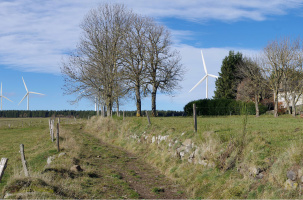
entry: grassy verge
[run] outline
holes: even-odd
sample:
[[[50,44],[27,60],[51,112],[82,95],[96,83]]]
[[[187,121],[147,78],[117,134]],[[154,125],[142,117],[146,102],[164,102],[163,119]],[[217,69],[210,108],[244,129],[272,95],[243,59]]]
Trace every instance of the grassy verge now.
[[[193,122],[192,118],[173,117],[169,118],[150,118],[153,125],[149,126],[146,118],[126,118],[123,122],[122,118],[111,119],[93,118],[89,123],[86,129],[107,142],[119,145],[139,155],[144,159],[180,184],[185,186],[188,193],[194,198],[302,198],[301,189],[301,183],[298,178],[294,181],[299,187],[285,188],[287,170],[294,170],[297,174],[303,171],[303,150],[301,146],[303,138],[303,119],[283,116],[276,119],[271,116],[263,116],[256,118],[252,116],[248,116],[245,135],[243,134],[244,128],[243,116],[230,116],[226,117],[198,117],[198,133],[193,132]],[[192,149],[185,153],[181,160],[175,153],[184,147],[184,142],[190,138]]]

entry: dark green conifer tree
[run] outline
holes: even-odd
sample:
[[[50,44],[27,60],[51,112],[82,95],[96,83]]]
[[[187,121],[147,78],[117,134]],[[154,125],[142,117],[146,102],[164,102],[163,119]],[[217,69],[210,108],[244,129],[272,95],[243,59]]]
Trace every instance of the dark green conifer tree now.
[[[216,81],[216,89],[214,93],[215,94],[214,98],[234,99],[236,98],[237,90],[237,85],[241,82],[241,78],[237,76],[237,68],[236,66],[243,62],[243,57],[241,53],[240,52],[234,53],[234,51],[229,51],[229,55],[224,58],[222,64],[221,68],[221,72],[219,72],[219,77]]]

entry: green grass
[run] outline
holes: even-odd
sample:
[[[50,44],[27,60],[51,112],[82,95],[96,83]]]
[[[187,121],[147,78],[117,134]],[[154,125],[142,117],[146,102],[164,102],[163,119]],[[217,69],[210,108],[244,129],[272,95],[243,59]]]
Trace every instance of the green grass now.
[[[5,174],[0,184],[0,192],[14,174],[15,173],[21,173],[22,166],[20,153],[19,152],[20,148],[20,144],[24,144],[24,150],[26,159],[28,163],[28,167],[31,172],[42,169],[46,163],[47,156],[54,154],[55,146],[51,142],[49,138],[48,125],[48,119],[33,118],[31,119],[10,119],[2,118],[0,121],[0,158],[5,157],[9,159],[8,162],[7,169],[5,170]],[[8,127],[7,124],[11,124],[11,128]]]
[[[32,198],[123,198],[126,193],[128,198],[139,198],[139,194],[134,191],[124,180],[125,176],[133,177],[137,181],[145,181],[133,170],[129,170],[122,174],[108,166],[115,165],[123,165],[131,160],[124,153],[118,154],[108,147],[100,146],[97,139],[92,136],[97,136],[110,144],[119,145],[125,149],[134,152],[139,157],[151,164],[184,188],[185,193],[190,194],[192,198],[233,198],[237,199],[248,198],[302,198],[299,189],[289,191],[285,190],[283,185],[286,180],[286,171],[293,167],[303,169],[303,119],[285,115],[278,118],[271,116],[262,116],[258,118],[248,116],[246,134],[243,134],[243,116],[205,117],[198,117],[198,132],[194,132],[192,117],[166,117],[151,118],[152,125],[148,125],[147,118],[127,117],[124,121],[120,118],[106,119],[92,118],[85,127],[86,120],[71,121],[67,124],[62,120],[62,129],[65,133],[60,140],[62,144],[62,149],[67,152],[68,157],[57,159],[51,168],[45,168],[47,157],[53,155],[57,155],[56,146],[50,139],[48,127],[48,119],[0,119],[0,158],[4,157],[9,158],[8,165],[3,178],[0,183],[0,192],[9,182],[11,189],[27,181],[28,187],[22,190],[48,191],[48,196],[36,196]],[[200,148],[205,159],[214,163],[212,167],[188,163],[187,159],[181,160],[175,156],[175,150],[187,139],[192,139],[195,145],[193,149]],[[19,144],[24,144],[26,158],[30,172],[34,177],[29,182],[22,174],[22,167],[19,150]],[[258,167],[266,173],[262,180],[249,176],[249,167]],[[70,172],[69,167],[74,163],[80,163],[87,170],[77,174]],[[152,136],[160,136],[168,135],[168,141],[162,141],[159,145],[155,143],[150,143]],[[160,195],[163,191],[157,191],[162,187],[151,187],[150,192]],[[84,135],[84,130],[90,132],[92,135]],[[100,165],[102,159],[107,165]],[[144,140],[147,135],[149,137],[148,141]],[[171,148],[168,147],[168,143],[172,143]],[[52,181],[48,181],[47,177],[51,177]],[[123,193],[118,188],[123,188]],[[100,182],[99,178],[104,181]]]
[[[299,190],[291,191],[284,191],[283,185],[286,180],[286,173],[289,168],[294,166],[303,168],[303,151],[302,147],[303,137],[303,119],[298,117],[296,118],[286,115],[276,118],[264,115],[258,118],[252,116],[248,116],[246,130],[246,134],[243,135],[243,116],[202,117],[198,117],[198,130],[196,134],[194,131],[193,121],[192,117],[164,117],[151,118],[152,125],[150,127],[146,118],[127,117],[124,121],[120,119],[108,120],[92,119],[86,128],[100,135],[104,140],[120,145],[124,148],[144,156],[145,160],[159,169],[164,173],[168,175],[178,183],[183,185],[187,188],[187,192],[191,193],[193,198],[302,198],[301,194]],[[180,146],[181,142],[189,138],[193,140],[196,146],[195,148],[202,148],[207,159],[215,163],[215,167],[204,167],[201,165],[189,164],[186,159],[182,161],[178,159],[174,156],[174,150]],[[266,175],[261,181],[249,176],[249,167],[258,167],[263,170]],[[163,140],[158,146],[156,143],[150,144],[151,136],[169,135],[169,140],[165,142]],[[133,139],[134,134],[139,138],[149,136],[149,142],[142,141],[138,144],[138,139]],[[220,161],[220,155],[227,151],[230,145],[230,154],[225,158]],[[221,169],[220,162],[224,162],[225,166],[231,166]],[[174,142],[172,148],[167,147],[169,142]],[[241,166],[244,172],[237,171]]]

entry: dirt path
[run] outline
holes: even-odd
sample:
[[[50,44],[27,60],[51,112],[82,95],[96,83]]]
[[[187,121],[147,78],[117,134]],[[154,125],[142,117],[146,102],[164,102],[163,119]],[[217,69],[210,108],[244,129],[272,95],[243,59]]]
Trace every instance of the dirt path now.
[[[132,198],[155,199],[182,199],[186,198],[184,191],[180,186],[176,185],[170,180],[168,179],[157,170],[142,161],[139,156],[134,155],[121,149],[121,148],[110,145],[81,130],[81,134],[77,135],[77,140],[81,143],[82,147],[78,162],[87,164],[95,171],[96,177],[101,180],[102,178],[103,196],[94,196],[94,198]],[[109,177],[117,179],[114,183]]]

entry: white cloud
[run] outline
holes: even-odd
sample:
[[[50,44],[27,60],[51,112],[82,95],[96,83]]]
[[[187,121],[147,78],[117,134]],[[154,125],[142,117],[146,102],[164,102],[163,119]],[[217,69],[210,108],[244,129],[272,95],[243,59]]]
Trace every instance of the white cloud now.
[[[80,30],[79,25],[85,14],[99,3],[106,2],[102,0],[46,0],[42,1],[34,0],[2,0],[0,3],[0,33],[0,63],[12,68],[16,68],[23,71],[39,72],[56,74],[60,74],[60,62],[63,54],[73,49],[78,41],[80,34]],[[162,0],[145,1],[133,0],[114,0],[110,2],[124,3],[136,12],[155,17],[156,18],[168,17],[199,21],[211,20],[211,19],[228,21],[232,21],[245,19],[258,20],[264,20],[270,15],[278,15],[285,14],[290,9],[301,6],[301,1],[284,1],[280,0],[264,1],[260,0],[250,1],[234,0],[224,1],[202,0],[204,1]],[[181,43],[183,39],[189,39],[194,33],[188,30],[173,31],[176,42]],[[186,55],[186,52],[181,53]]]

